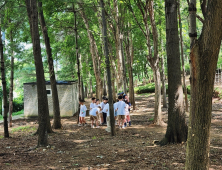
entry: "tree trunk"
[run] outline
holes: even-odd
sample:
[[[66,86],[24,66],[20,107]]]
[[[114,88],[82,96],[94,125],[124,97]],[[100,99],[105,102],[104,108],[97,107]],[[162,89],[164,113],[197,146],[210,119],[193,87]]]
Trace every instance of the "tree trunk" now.
[[[85,98],[84,91],[83,77],[81,75],[81,96],[83,100]]]
[[[11,58],[11,72],[10,81],[10,85],[9,100],[9,127],[12,127],[12,121],[13,105],[13,89],[14,83],[13,85],[14,75],[14,54],[13,47],[14,49],[13,45],[14,44],[13,41],[12,29],[10,32],[10,42],[12,43]]]
[[[47,132],[49,116],[48,103],[46,90],[44,74],[43,65],[42,60],[40,43],[38,25],[38,13],[37,4],[36,0],[26,0],[27,11],[28,11],[29,16],[30,26],[31,24],[30,29],[32,37],[33,49],[33,53],[35,62],[36,72],[37,86],[38,106],[39,127],[38,130],[38,146],[47,146],[48,144],[48,137]]]
[[[178,15],[179,19],[180,33],[180,37],[181,53],[182,68],[183,70],[182,69],[183,83],[183,89],[185,96],[185,107],[187,113],[188,111],[188,99],[187,94],[186,79],[185,69],[184,60],[183,45],[182,29],[181,17],[180,12],[180,0],[178,0]]]
[[[101,102],[102,98],[102,92],[103,84],[101,78],[101,67],[100,69],[101,61],[101,57],[99,56],[98,49],[96,43],[96,42],[89,26],[88,20],[85,14],[83,5],[82,3],[78,3],[78,4],[81,8],[80,12],[81,16],[82,17],[87,30],[88,37],[90,41],[90,50],[92,58],[93,63],[93,67],[96,80],[96,98],[98,98]]]
[[[48,65],[49,69],[50,81],[52,93],[53,111],[53,120],[54,118],[53,124],[53,128],[58,129],[59,129],[63,126],[61,125],[60,108],[59,104],[58,93],[56,83],[54,68],[52,54],[50,43],[50,39],[49,38],[45,21],[43,13],[42,4],[42,2],[38,2],[39,12],[39,17],[42,31],[45,43],[46,50],[47,54]]]
[[[132,106],[133,106],[133,110],[135,110],[135,99],[134,90],[133,73],[133,45],[131,44],[132,42],[132,37],[130,37],[130,33],[129,30],[126,38],[126,42],[125,46],[126,50],[127,62],[128,66],[129,82],[129,100]],[[129,24],[128,22],[128,26],[130,26]]]
[[[81,95],[81,86],[80,71],[80,63],[79,59],[78,46],[78,39],[77,35],[78,37],[77,30],[77,26],[76,21],[77,23],[76,18],[77,18],[76,14],[76,10],[74,8],[74,4],[71,5],[73,5],[74,21],[75,38],[76,52],[77,68],[78,84],[78,97],[79,101],[81,99],[83,99]],[[77,120],[77,124],[79,124],[79,117],[80,107],[80,103],[78,106]]]
[[[222,12],[222,5],[221,0],[215,0],[213,1],[208,1],[208,2],[205,20],[203,24],[202,32],[198,40],[192,41],[191,46],[191,51],[190,56],[192,68],[191,87],[191,101],[188,134],[187,148],[185,169],[187,170],[194,169],[209,170],[209,162],[210,140],[210,131],[212,111],[212,95],[214,86],[215,74],[222,37],[221,26],[222,28]],[[195,1],[190,1],[189,7],[195,7]],[[190,12],[196,12],[195,8],[190,8]],[[190,37],[194,34],[190,33]]]
[[[3,115],[4,123],[4,137],[7,138],[9,137],[8,125],[7,116],[8,111],[7,96],[6,88],[5,71],[4,61],[3,50],[3,44],[2,39],[1,28],[1,24],[0,27],[0,46],[1,68],[1,78],[2,82],[3,98],[3,105],[4,111]],[[1,23],[1,14],[0,16],[0,25]]]
[[[163,125],[165,124],[162,120],[161,102],[161,83],[160,74],[159,67],[152,67],[153,73],[154,73],[155,89],[155,108],[154,119],[153,123],[157,125]]]
[[[111,131],[111,135],[114,136],[115,134],[115,120],[114,116],[113,99],[112,95],[111,78],[110,66],[109,55],[108,46],[107,33],[107,29],[105,17],[104,3],[103,0],[100,0],[100,4],[102,9],[102,20],[103,30],[102,32],[103,36],[104,48],[104,52],[106,59],[106,67],[108,83],[109,91],[108,89],[109,93],[109,107],[110,117]]]
[[[161,60],[160,58],[161,62],[161,76],[162,86],[163,100],[163,108],[167,108],[167,105],[166,92],[165,78],[164,67],[164,57],[162,56]]]
[[[168,124],[166,133],[165,138],[160,142],[161,144],[186,142],[187,138],[187,126],[185,122],[185,116],[183,98],[183,92],[181,80],[180,58],[179,43],[178,31],[177,8],[177,0],[166,0],[165,3],[166,30],[167,50],[167,57],[168,79],[168,97],[169,101],[168,116]]]

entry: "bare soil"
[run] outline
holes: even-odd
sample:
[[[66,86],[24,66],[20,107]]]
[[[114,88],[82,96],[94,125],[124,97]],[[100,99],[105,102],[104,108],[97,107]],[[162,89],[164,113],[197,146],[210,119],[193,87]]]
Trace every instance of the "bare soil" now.
[[[78,127],[76,123],[76,116],[62,119],[63,129],[53,131],[56,132],[48,135],[49,145],[47,148],[36,148],[37,140],[37,136],[32,135],[36,130],[38,126],[37,120],[17,120],[13,121],[13,126],[10,130],[10,138],[3,138],[3,124],[0,124],[0,169],[68,169],[125,169],[129,170],[134,169],[158,170],[167,169],[171,170],[178,169],[185,169],[185,159],[186,143],[180,144],[171,144],[161,147],[154,144],[154,140],[161,140],[164,136],[167,127],[156,126],[151,123],[154,115],[154,98],[153,94],[144,94],[136,96],[136,100],[137,110],[131,111],[132,126],[125,129],[120,129],[116,128],[116,136],[111,137],[110,133],[106,132],[104,125],[99,129],[91,129],[89,117],[86,118],[88,125],[83,127]],[[213,107],[211,132],[210,169],[222,170],[222,102],[217,99],[213,99]],[[167,109],[163,109],[164,122],[167,122]],[[89,106],[90,100],[87,100],[86,106]]]

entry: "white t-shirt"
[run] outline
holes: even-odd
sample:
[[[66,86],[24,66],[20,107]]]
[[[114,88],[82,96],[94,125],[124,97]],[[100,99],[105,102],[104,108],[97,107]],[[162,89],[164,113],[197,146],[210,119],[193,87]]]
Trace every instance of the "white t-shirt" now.
[[[102,109],[103,110],[106,104],[105,104],[103,101],[100,105]]]
[[[126,105],[125,102],[121,101],[119,101],[117,105],[118,110],[117,111],[117,115],[125,115],[125,109]]]
[[[85,105],[81,105],[80,108],[80,112],[79,116],[81,117],[85,117],[86,115],[86,111],[87,109]]]
[[[90,113],[92,109],[95,108],[95,103],[90,103]]]
[[[107,113],[107,108],[109,111],[109,104],[108,103],[106,104],[105,105],[102,111],[102,112]]]
[[[114,112],[115,114],[115,110],[117,109],[118,102],[117,102],[115,103],[114,104]]]
[[[107,103],[104,107],[104,108],[102,112],[107,113],[107,117],[109,114],[109,103]]]
[[[125,111],[125,115],[129,115],[129,106],[130,105],[126,104]]]
[[[99,112],[99,108],[96,107],[92,109],[90,113],[90,115],[95,116],[97,116],[96,112],[100,113]]]

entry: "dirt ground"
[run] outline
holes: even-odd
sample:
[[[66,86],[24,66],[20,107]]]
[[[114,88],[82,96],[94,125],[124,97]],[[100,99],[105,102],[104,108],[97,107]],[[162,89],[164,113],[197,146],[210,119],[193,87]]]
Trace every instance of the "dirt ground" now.
[[[170,144],[162,147],[154,145],[153,141],[163,139],[167,127],[154,126],[152,123],[154,112],[154,98],[153,94],[145,94],[136,96],[136,100],[137,110],[131,112],[132,126],[125,129],[116,129],[116,136],[111,138],[110,133],[105,131],[105,125],[98,129],[91,129],[90,124],[89,117],[86,119],[89,125],[82,127],[78,127],[76,123],[76,117],[66,118],[62,118],[63,130],[54,130],[55,133],[49,134],[49,146],[46,148],[35,148],[37,141],[37,136],[32,135],[36,130],[38,125],[36,120],[14,120],[12,129],[10,127],[10,134],[11,138],[3,139],[3,124],[0,124],[0,169],[74,169],[119,169],[136,170],[141,169],[152,170],[150,169],[159,170],[166,169],[170,170],[179,169],[184,169],[185,163],[185,157],[186,143],[182,144]],[[222,170],[222,102],[214,98],[213,103],[213,108],[211,132],[210,170]],[[163,108],[164,121],[167,121],[167,110]],[[87,105],[89,109],[90,100],[87,100]]]

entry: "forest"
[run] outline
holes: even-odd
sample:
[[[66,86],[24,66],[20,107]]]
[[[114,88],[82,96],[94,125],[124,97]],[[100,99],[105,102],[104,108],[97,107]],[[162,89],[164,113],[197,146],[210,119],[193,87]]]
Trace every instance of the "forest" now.
[[[222,51],[221,45],[222,35],[222,4],[220,0],[189,0],[183,1],[177,0],[55,0],[0,0],[0,58],[1,62],[0,117],[0,169],[156,169],[217,170],[222,169]],[[124,114],[120,113],[121,107],[120,103],[124,103]],[[93,116],[92,102],[96,108]],[[123,94],[126,104],[121,100]],[[103,109],[104,101],[107,109]],[[84,119],[81,114],[85,112]],[[35,112],[36,116],[31,115]]]

